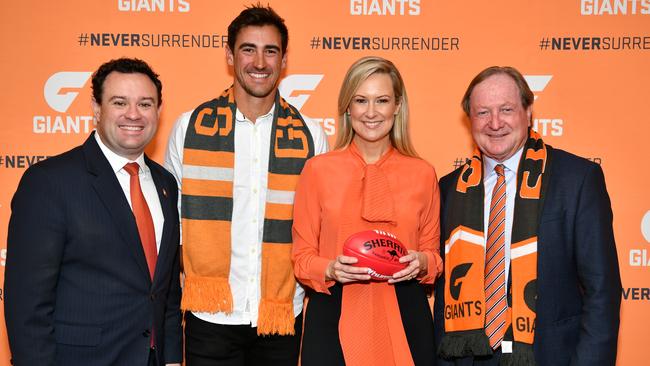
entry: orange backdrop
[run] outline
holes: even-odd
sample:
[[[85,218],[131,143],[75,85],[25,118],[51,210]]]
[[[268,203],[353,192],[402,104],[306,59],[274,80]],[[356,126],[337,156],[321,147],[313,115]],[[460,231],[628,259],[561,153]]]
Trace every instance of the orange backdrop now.
[[[352,0],[310,1],[268,0],[285,19],[290,31],[287,71],[280,91],[308,117],[319,119],[330,136],[335,132],[336,98],[346,68],[359,57],[374,54],[394,60],[405,78],[412,112],[412,132],[418,152],[435,165],[441,177],[471,153],[471,138],[459,102],[470,78],[489,65],[513,65],[526,75],[537,97],[534,107],[535,126],[547,142],[599,162],[604,169],[615,216],[615,231],[624,289],[618,365],[644,365],[650,312],[650,199],[647,188],[650,175],[643,151],[650,129],[645,111],[650,95],[650,0],[443,1],[437,0]],[[122,56],[145,58],[162,77],[164,106],[159,133],[146,152],[162,162],[168,134],[177,116],[228,87],[233,79],[224,57],[227,25],[250,1],[173,0],[25,1],[4,2],[0,14],[0,63],[6,87],[0,100],[3,122],[0,137],[0,264],[4,269],[6,254],[6,229],[10,214],[10,201],[23,171],[31,164],[82,143],[93,128],[90,106],[90,73],[105,60]],[[4,325],[0,323],[0,364],[10,364]]]

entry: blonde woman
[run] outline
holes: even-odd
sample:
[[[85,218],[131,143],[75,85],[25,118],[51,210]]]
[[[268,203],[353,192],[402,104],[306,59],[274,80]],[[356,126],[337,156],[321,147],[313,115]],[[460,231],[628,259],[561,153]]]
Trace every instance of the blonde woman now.
[[[305,319],[301,358],[303,365],[428,365],[434,363],[432,318],[424,286],[432,284],[443,268],[439,252],[439,194],[435,171],[431,165],[417,156],[408,135],[408,101],[402,77],[393,63],[380,57],[365,57],[354,63],[345,75],[338,101],[339,122],[335,151],[308,160],[301,175],[295,197],[292,257],[296,276],[301,283],[311,289]],[[367,268],[352,266],[358,259],[342,255],[342,246],[348,236],[369,229],[379,229],[395,234],[410,252],[400,260],[408,265],[385,282],[371,281]]]

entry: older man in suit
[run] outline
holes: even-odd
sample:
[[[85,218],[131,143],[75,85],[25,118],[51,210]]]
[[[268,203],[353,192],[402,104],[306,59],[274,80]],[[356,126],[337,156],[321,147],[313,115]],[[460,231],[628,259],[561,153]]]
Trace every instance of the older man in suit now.
[[[5,311],[8,335],[14,365],[108,366],[113,365],[179,365],[182,360],[179,271],[179,225],[176,207],[177,187],[174,177],[144,155],[143,151],[156,132],[161,104],[161,81],[145,62],[135,59],[118,59],[103,64],[93,75],[93,109],[98,128],[83,145],[35,165],[26,171],[12,201],[12,213],[9,225],[5,285]]]
[[[615,365],[621,294],[621,283],[612,226],[612,212],[602,170],[597,164],[545,144],[537,133],[530,128],[534,97],[522,75],[511,67],[490,67],[477,75],[466,90],[462,105],[471,122],[471,130],[477,149],[465,165],[443,178],[440,183],[442,199],[441,226],[445,257],[445,275],[436,284],[435,331],[440,365]]]

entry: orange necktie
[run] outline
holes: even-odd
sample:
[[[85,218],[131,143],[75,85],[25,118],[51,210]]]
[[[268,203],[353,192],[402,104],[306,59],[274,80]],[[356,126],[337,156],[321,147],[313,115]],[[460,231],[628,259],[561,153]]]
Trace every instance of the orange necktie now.
[[[150,275],[152,280],[154,275],[157,257],[157,252],[154,225],[150,211],[141,189],[140,182],[138,174],[139,170],[139,164],[135,163],[129,163],[124,166],[124,170],[130,175],[130,193],[132,208],[135,217],[138,230],[148,266]]]
[[[494,168],[498,176],[493,192],[491,201],[486,249],[485,284],[486,307],[485,324],[485,331],[493,349],[499,348],[506,330],[507,314],[506,286],[505,277],[505,220],[506,198],[506,187],[503,164],[499,164]]]

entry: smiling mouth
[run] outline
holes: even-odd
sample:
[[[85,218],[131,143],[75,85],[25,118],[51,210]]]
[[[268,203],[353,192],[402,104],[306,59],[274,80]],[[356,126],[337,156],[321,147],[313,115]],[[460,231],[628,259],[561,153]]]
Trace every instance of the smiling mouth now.
[[[144,130],[144,126],[137,126],[123,125],[119,125],[119,128],[123,130],[130,131],[140,131]]]
[[[265,79],[270,77],[270,73],[255,73],[249,72],[248,75],[254,79]]]
[[[383,121],[364,121],[363,123],[366,127],[371,128],[375,128],[380,125]]]

